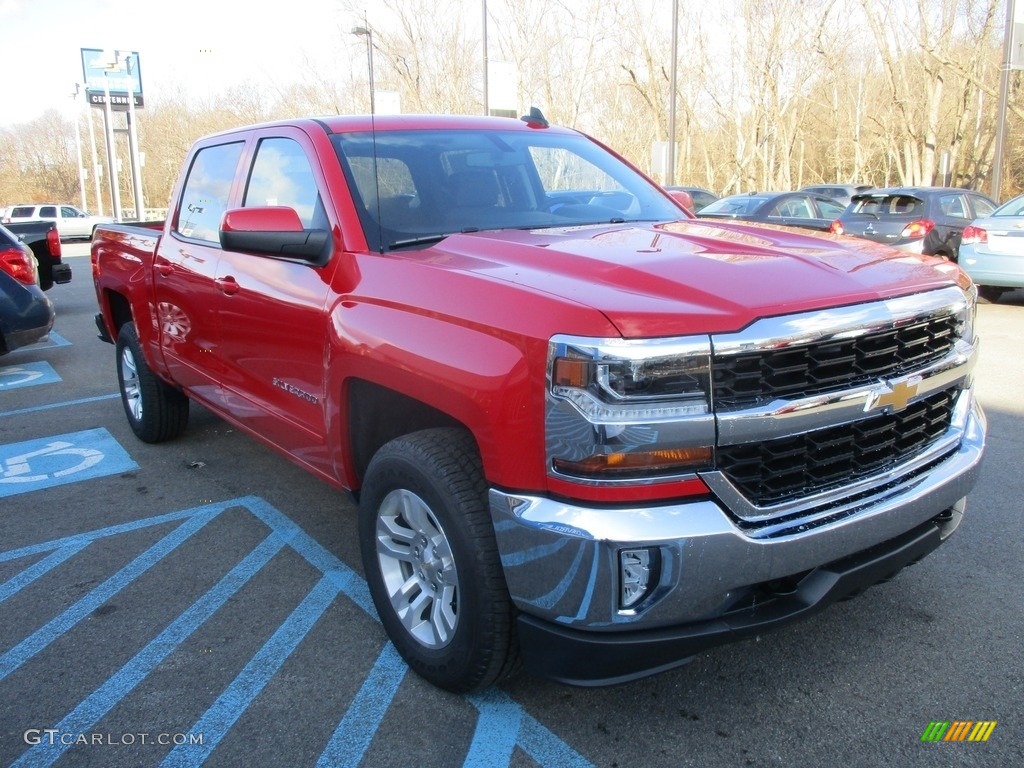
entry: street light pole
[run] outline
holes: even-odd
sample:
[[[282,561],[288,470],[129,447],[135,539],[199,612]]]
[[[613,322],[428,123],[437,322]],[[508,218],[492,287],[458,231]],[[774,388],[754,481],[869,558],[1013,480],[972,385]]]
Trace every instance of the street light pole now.
[[[351,33],[358,36],[366,35],[367,41],[368,71],[368,75],[370,102],[370,113],[375,115],[374,82],[373,43],[373,36],[372,29],[368,25],[362,26],[357,26],[352,29]]]
[[[482,38],[483,60],[483,91],[484,115],[489,115],[489,92],[488,71],[489,67],[488,52],[488,23],[487,4],[486,0],[482,0]]]
[[[997,124],[992,171],[992,186],[991,197],[998,202],[1001,198],[1002,172],[1006,127],[1006,116],[1008,97],[1010,72],[1013,61],[1013,52],[1012,47],[1016,0],[1007,0],[1006,9],[1006,18],[1004,32],[1004,42],[1003,59],[1000,69],[1001,74],[997,115]]]
[[[668,165],[666,177],[666,185],[670,186],[675,184],[676,146],[677,74],[678,50],[678,0],[673,0],[672,9],[672,20],[670,84],[670,102],[668,135]]]
[[[79,119],[77,107],[77,98],[80,92],[80,84],[74,83],[74,90],[71,96],[75,103],[74,117],[75,123],[75,141],[81,201],[81,207],[83,211],[87,210],[85,171],[83,166]]]

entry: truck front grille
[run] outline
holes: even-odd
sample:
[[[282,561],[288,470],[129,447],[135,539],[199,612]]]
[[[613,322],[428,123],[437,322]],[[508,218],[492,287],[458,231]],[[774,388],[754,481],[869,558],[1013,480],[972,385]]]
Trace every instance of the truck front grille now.
[[[718,468],[749,501],[756,506],[768,506],[842,486],[907,461],[939,439],[950,427],[958,389],[952,388],[934,394],[910,405],[899,413],[885,414],[848,424],[820,429],[802,434],[755,443],[720,447],[717,453]]]
[[[957,340],[959,319],[951,314],[903,326],[876,331],[854,337],[772,349],[762,349],[738,354],[716,355],[713,361],[713,393],[716,410],[729,411],[780,399],[794,399],[847,388],[916,370],[947,355]]]

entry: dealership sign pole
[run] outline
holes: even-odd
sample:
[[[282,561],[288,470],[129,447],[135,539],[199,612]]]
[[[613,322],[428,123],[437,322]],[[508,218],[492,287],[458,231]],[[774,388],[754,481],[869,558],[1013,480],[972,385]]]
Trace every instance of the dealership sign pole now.
[[[115,147],[110,100],[109,82],[106,76],[110,73],[105,72],[103,81],[104,93],[104,121],[108,174],[113,211],[113,216],[116,221],[121,221],[122,217],[120,197],[119,180]]]
[[[121,221],[120,190],[114,141],[113,111],[132,112],[127,117],[130,148],[132,155],[133,189],[136,197],[136,209],[142,209],[141,182],[138,174],[137,151],[134,133],[134,110],[143,107],[143,93],[138,52],[82,48],[81,52],[86,89],[87,101],[91,107],[102,107],[104,111],[109,180],[115,220]],[[137,210],[137,219],[141,212]]]
[[[137,129],[135,117],[134,96],[132,89],[132,70],[138,68],[138,54],[127,53],[124,58],[125,68],[128,75],[127,81],[128,91],[128,109],[127,116],[129,147],[133,185],[133,193],[135,204],[135,220],[144,221],[144,203],[138,151]]]

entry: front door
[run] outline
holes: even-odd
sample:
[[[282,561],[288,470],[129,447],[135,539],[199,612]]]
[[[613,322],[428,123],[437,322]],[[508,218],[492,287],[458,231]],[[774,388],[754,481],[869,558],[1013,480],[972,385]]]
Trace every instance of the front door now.
[[[223,383],[230,399],[222,404],[235,416],[269,439],[322,471],[330,472],[325,443],[326,419],[325,363],[327,352],[327,318],[325,312],[334,260],[323,266],[270,256],[223,251],[216,272],[217,307],[220,335],[219,355],[224,366]],[[293,208],[306,228],[330,229],[320,187],[306,152],[313,152],[299,131],[289,135],[269,135],[258,140],[242,206],[285,206]],[[278,133],[293,133],[281,128]]]

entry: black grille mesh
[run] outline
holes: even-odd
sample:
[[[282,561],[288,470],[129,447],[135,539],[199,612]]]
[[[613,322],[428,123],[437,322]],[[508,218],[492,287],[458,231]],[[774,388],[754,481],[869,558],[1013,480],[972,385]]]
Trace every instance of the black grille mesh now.
[[[952,348],[957,338],[958,319],[952,315],[868,334],[855,338],[733,355],[716,355],[713,361],[713,388],[716,410],[734,410],[781,398],[797,398],[850,387],[918,369],[946,355]]]
[[[718,448],[717,455],[718,467],[751,503],[762,506],[778,503],[845,485],[908,460],[942,436],[949,429],[958,389],[951,389],[926,397],[897,413],[880,415],[850,424],[813,431],[800,435],[757,443]]]

